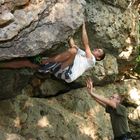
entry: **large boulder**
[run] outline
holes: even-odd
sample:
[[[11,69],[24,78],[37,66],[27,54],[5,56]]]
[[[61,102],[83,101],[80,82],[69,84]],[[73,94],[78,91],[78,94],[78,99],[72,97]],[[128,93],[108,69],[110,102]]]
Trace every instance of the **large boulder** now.
[[[50,56],[68,48],[65,42],[69,36],[74,35],[77,45],[82,49],[81,38],[81,28],[79,28],[82,24],[86,15],[86,24],[91,48],[100,47],[105,49],[106,53],[105,59],[101,62],[97,62],[96,66],[92,70],[88,71],[81,77],[71,84],[67,84],[63,81],[57,80],[53,77],[49,75],[41,75],[30,69],[13,70],[1,69],[0,72],[0,86],[1,90],[0,95],[0,99],[6,99],[0,102],[0,139],[25,140],[57,140],[61,139],[68,140],[108,140],[113,136],[108,114],[107,115],[104,111],[87,93],[86,89],[81,87],[85,86],[85,79],[90,76],[93,79],[95,87],[95,92],[101,95],[108,96],[114,93],[124,93],[128,96],[124,104],[128,107],[130,127],[135,139],[140,139],[139,134],[140,95],[139,80],[134,80],[135,76],[125,77],[122,72],[126,73],[127,70],[133,69],[132,60],[134,63],[135,54],[135,50],[134,46],[137,42],[137,32],[138,12],[132,5],[137,3],[137,1],[119,0],[72,0],[49,0],[2,0],[0,3],[1,7],[0,12],[0,60],[7,60],[22,57],[28,57],[43,53],[43,55]]]
[[[76,90],[73,90],[65,94],[47,99],[39,98],[32,98],[27,96],[27,92],[23,92],[23,94],[16,97],[12,99],[6,100],[0,102],[0,125],[1,127],[0,137],[12,136],[16,138],[30,139],[37,140],[35,139],[48,140],[53,140],[51,139],[57,140],[61,139],[68,140],[107,140],[113,136],[109,116],[105,112],[104,108],[97,104],[91,96],[87,92],[86,88],[81,88]],[[140,82],[136,80],[128,80],[122,83],[114,85],[115,84],[110,84],[106,86],[100,87],[95,87],[95,92],[106,97],[110,96],[114,93],[124,94],[128,95],[125,104],[127,106],[128,110],[129,123],[131,130],[133,133],[134,139],[139,139],[139,118],[140,92],[139,86]],[[1,132],[6,132],[2,134]]]
[[[0,70],[0,80],[1,78],[0,83],[0,100],[10,98],[12,98],[18,95],[19,94],[21,94],[21,90],[28,85],[30,79],[33,74],[33,73],[26,70],[23,70],[19,72],[20,71],[14,70],[16,71],[8,70]]]
[[[134,9],[132,9],[132,5],[127,1],[113,1],[111,6],[109,0],[96,1],[88,0],[87,1],[81,0],[72,1],[68,0],[65,1],[61,0],[57,1],[37,0],[30,0],[18,1],[9,0],[5,1],[2,1],[2,6],[3,8],[1,16],[5,19],[0,30],[0,60],[15,58],[20,57],[25,57],[32,56],[44,52],[49,56],[55,52],[56,54],[60,48],[61,51],[68,48],[64,44],[69,35],[72,35],[75,31],[76,33],[74,37],[78,46],[82,48],[81,39],[80,32],[81,34],[81,28],[79,29],[83,21],[85,16],[87,17],[86,22],[91,48],[93,49],[98,46],[106,50],[106,55],[105,59],[101,62],[97,62],[96,66],[92,70],[85,73],[82,77],[78,78],[76,82],[78,82],[83,85],[85,80],[87,76],[91,76],[94,81],[96,85],[102,85],[119,80],[119,73],[125,70],[118,65],[118,56],[124,57],[123,49],[128,46],[131,46],[128,51],[129,55],[123,60],[122,64],[125,69],[127,61],[133,52],[133,47],[128,38],[128,36],[131,37],[131,32],[135,35],[137,31],[133,23],[136,23],[137,11]],[[14,95],[17,95],[17,89],[12,87],[8,91],[14,92]],[[23,78],[19,77],[19,81],[23,84],[27,76]],[[9,83],[9,81],[5,82],[11,77],[8,74],[4,83]],[[10,93],[6,91],[1,93],[6,95],[10,95]],[[58,83],[58,86],[62,91],[65,87],[61,87]],[[128,70],[133,66],[128,64]],[[19,71],[16,71],[17,75],[21,75]],[[8,18],[3,14],[8,13]],[[13,87],[21,87],[19,84]],[[3,71],[0,71],[1,75],[3,75]],[[14,75],[12,79],[16,79]],[[52,81],[50,77],[48,81]],[[1,86],[3,86],[3,82],[1,82]],[[123,10],[119,7],[124,7]],[[41,88],[42,92],[45,89]],[[46,87],[45,91],[49,89]],[[44,84],[48,85],[48,82]]]
[[[65,1],[62,0],[58,1],[40,1],[36,1],[32,0],[25,6],[21,6],[18,8],[14,8],[13,17],[14,17],[13,22],[3,25],[3,26],[0,30],[0,60],[7,59],[9,59],[17,57],[23,57],[32,56],[38,54],[47,50],[53,46],[53,45],[58,44],[65,41],[68,37],[69,36],[74,33],[74,32],[82,23],[84,19],[84,13],[83,15],[85,2],[83,0],[79,1],[80,0],[72,1],[67,0]],[[21,3],[26,4],[26,0]],[[3,11],[2,16],[4,16],[4,12]],[[19,5],[17,2],[14,3]],[[9,11],[10,12],[13,10]]]
[[[113,53],[118,55],[119,52],[125,47],[127,47],[125,42],[128,37],[129,36],[130,36],[133,31],[134,27],[136,29],[136,26],[131,22],[138,19],[138,16],[137,11],[136,11],[130,7],[131,8],[128,8],[129,2],[124,0],[125,1],[116,1],[116,0],[113,2],[102,0],[104,1],[95,1],[89,0],[87,3],[86,12],[87,10],[87,21],[91,23],[90,26],[91,30],[90,35],[93,39],[93,44],[103,47],[107,48]],[[112,6],[114,4],[115,6],[118,2],[119,6],[125,7],[125,9],[123,11],[121,8]],[[137,33],[135,29],[135,31],[134,33],[137,37]],[[112,3],[112,5],[108,5],[107,3]],[[96,44],[94,43],[95,41],[96,43]],[[126,5],[127,3],[127,7]]]
[[[94,139],[97,140],[100,138],[108,139],[106,138],[111,134],[110,123],[104,124],[105,119],[108,122],[108,120],[105,115],[103,109],[97,106],[95,102],[91,102],[92,100],[88,94],[83,91],[83,93],[79,90],[74,92],[72,92],[64,96],[61,96],[57,98],[47,99],[36,99],[21,95],[14,99],[15,100],[10,100],[2,101],[0,107],[1,121],[0,123],[1,127],[1,131],[6,132],[2,135],[11,134],[15,134],[13,135],[22,137],[25,139],[31,139],[52,140],[52,139],[56,140],[62,139],[69,140],[73,139],[74,140],[90,140]],[[105,130],[103,131],[101,130],[104,125]],[[104,116],[102,117],[99,120],[99,116]]]

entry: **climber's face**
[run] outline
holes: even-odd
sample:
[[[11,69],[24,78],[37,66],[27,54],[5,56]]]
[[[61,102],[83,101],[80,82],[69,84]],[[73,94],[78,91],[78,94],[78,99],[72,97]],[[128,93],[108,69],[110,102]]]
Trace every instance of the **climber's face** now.
[[[103,60],[101,59],[104,54],[104,51],[102,49],[96,48],[92,51],[94,52],[92,52],[96,59],[98,61]]]

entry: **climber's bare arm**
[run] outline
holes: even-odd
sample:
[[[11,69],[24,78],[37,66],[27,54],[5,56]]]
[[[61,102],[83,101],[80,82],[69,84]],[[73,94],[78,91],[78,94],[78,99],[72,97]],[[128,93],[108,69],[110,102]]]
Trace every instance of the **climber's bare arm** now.
[[[77,47],[77,45],[75,43],[74,39],[71,37],[70,37],[68,42],[70,47],[70,48]]]
[[[85,49],[86,54],[87,58],[91,58],[92,57],[92,53],[89,45],[89,41],[86,29],[85,24],[86,23],[83,23],[82,28],[82,42]]]

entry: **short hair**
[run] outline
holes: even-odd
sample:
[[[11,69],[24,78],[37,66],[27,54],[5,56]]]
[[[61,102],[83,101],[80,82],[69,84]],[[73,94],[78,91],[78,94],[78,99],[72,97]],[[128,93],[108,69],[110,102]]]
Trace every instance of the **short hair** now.
[[[105,53],[104,49],[102,49],[103,52],[99,59],[96,60],[99,61],[100,61],[104,59],[106,54]]]

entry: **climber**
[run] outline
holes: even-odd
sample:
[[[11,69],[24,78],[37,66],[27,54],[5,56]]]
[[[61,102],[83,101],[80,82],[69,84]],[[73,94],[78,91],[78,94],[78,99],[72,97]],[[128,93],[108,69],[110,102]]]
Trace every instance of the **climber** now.
[[[66,51],[59,54],[53,57],[47,58],[45,61],[44,59],[39,63],[31,63],[33,62],[28,60],[30,59],[24,59],[9,61],[11,62],[0,63],[0,68],[22,68],[24,67],[37,68],[40,73],[46,73],[50,72],[56,76],[56,77],[61,79],[67,82],[67,83],[71,83],[72,82],[82,75],[85,71],[95,66],[96,61],[100,61],[100,60],[104,59],[105,55],[103,49],[101,49],[97,48],[92,51],[90,49],[89,44],[85,23],[83,23],[82,28],[82,42],[85,49],[85,51],[84,51],[77,47],[77,46],[72,38],[69,39],[69,44],[70,48]]]
[[[111,98],[106,98],[102,96],[95,93],[94,94],[93,84],[92,86],[92,81],[89,77],[89,79],[87,79],[86,84],[87,82],[87,87],[88,93],[92,96],[95,101],[104,107],[105,107],[106,111],[106,112],[110,114],[112,127],[113,128],[114,140],[133,140],[130,137],[130,130],[128,125],[128,121],[127,117],[126,108],[125,106],[121,104],[124,99],[124,96],[122,95],[117,94],[113,94],[113,95],[109,97]]]
[[[44,64],[39,68],[39,72],[41,72],[45,73],[49,72],[53,73],[56,77],[62,79],[68,83],[70,83],[77,79],[79,77],[87,70],[95,66],[96,61],[100,61],[100,60],[104,59],[105,55],[103,49],[101,49],[97,48],[93,50],[93,53],[91,50],[89,46],[89,44],[85,23],[83,23],[82,28],[82,42],[85,49],[85,51],[84,51],[79,48],[78,48],[73,39],[74,38],[70,38],[69,43],[70,48],[66,51],[53,57],[49,58],[43,62]]]

